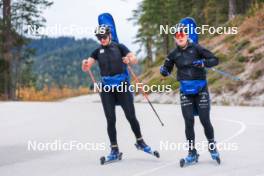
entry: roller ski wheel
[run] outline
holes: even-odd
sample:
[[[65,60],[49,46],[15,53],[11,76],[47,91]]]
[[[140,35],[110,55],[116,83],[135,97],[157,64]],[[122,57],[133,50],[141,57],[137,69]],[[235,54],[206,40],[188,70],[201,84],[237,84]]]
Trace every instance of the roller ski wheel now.
[[[208,149],[210,153],[212,159],[216,161],[218,165],[219,164],[220,166],[221,162],[220,155],[216,147],[216,142],[214,141],[210,143],[209,144]]]
[[[158,151],[154,151],[153,154],[156,158],[160,158],[160,155]]]
[[[219,153],[216,151],[212,151],[211,153],[210,151],[211,157],[211,158],[217,162],[217,164],[219,164],[220,166],[221,162],[221,161]]]
[[[219,156],[218,158],[216,158],[217,163],[220,165],[221,164],[221,160]]]
[[[111,154],[105,157],[106,156],[101,157],[100,160],[100,164],[103,165],[115,162],[122,160],[122,157],[123,153],[119,153],[117,154],[111,155],[113,154]]]
[[[187,157],[186,158],[182,158],[180,161],[180,167],[182,167],[183,169],[184,166],[193,164],[198,162],[199,158],[200,155],[196,153],[195,154],[189,153]]]
[[[160,156],[159,152],[155,150],[154,152],[149,146],[146,146],[148,145],[143,146],[136,143],[135,146],[137,149],[142,151],[148,154],[155,156],[156,158],[160,158]]]

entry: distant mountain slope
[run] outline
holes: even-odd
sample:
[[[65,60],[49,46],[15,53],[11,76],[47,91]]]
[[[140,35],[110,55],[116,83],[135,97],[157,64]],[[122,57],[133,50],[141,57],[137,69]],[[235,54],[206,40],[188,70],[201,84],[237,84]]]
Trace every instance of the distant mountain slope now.
[[[82,59],[87,58],[94,49],[98,47],[98,43],[91,39],[80,39],[78,40],[74,38],[68,37],[50,38],[46,37],[46,38],[37,39],[33,39],[29,46],[30,48],[34,48],[36,50],[36,54],[33,59],[34,61],[33,70],[37,75],[37,87],[42,88],[44,84],[61,86],[76,87],[88,85],[87,75],[81,71],[81,63]],[[96,69],[96,67],[93,68]]]

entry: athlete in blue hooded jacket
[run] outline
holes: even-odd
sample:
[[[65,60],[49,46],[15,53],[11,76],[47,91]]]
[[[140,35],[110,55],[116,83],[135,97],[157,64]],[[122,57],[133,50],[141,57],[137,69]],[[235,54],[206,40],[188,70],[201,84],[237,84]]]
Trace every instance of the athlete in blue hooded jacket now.
[[[213,55],[210,51],[202,47],[198,44],[189,41],[187,32],[183,26],[179,24],[177,30],[174,37],[177,46],[167,57],[164,64],[160,69],[160,73],[164,76],[168,76],[172,71],[175,65],[177,69],[177,79],[180,83],[180,96],[182,113],[185,121],[185,131],[186,137],[189,143],[189,153],[187,157],[190,161],[195,160],[198,155],[195,146],[194,118],[194,113],[198,115],[203,126],[206,137],[209,143],[209,150],[212,156],[219,157],[219,155],[216,148],[214,136],[214,130],[210,120],[210,101],[206,78],[206,72],[205,67],[212,67],[218,65],[218,58]]]

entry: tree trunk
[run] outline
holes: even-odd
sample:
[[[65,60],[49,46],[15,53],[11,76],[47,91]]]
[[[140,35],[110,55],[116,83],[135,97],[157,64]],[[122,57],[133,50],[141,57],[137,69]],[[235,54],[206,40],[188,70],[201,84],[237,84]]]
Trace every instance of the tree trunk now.
[[[152,50],[152,41],[151,37],[148,37],[147,41],[146,39],[146,43],[147,57],[147,66],[149,66],[153,63]]]
[[[8,87],[7,81],[8,81],[7,77],[9,68],[8,63],[9,62],[7,62],[3,59],[1,58],[4,56],[1,56],[0,63],[0,74],[1,72],[0,77],[0,97],[6,100],[7,98],[8,100],[8,89],[7,85]]]
[[[12,77],[12,71],[13,73],[12,66],[12,54],[11,50],[12,46],[12,42],[11,23],[11,0],[3,0],[3,58],[7,64],[7,67],[5,67],[4,72],[4,83],[5,91],[4,93],[6,98],[9,99],[15,99],[15,88],[11,85],[13,84]]]
[[[236,0],[229,0],[229,20],[231,20],[236,16],[237,12],[237,7]]]
[[[169,51],[169,39],[170,35],[163,33],[162,35],[163,41],[163,45],[164,55],[168,55]],[[162,19],[162,24],[166,25],[170,24],[169,21],[168,17],[164,18],[166,19]]]
[[[10,61],[11,57],[11,40],[10,42],[11,34],[11,0],[3,0],[3,59],[8,62]]]
[[[171,36],[167,35],[164,37],[166,38],[165,47],[165,54],[168,55],[169,53],[169,37]]]

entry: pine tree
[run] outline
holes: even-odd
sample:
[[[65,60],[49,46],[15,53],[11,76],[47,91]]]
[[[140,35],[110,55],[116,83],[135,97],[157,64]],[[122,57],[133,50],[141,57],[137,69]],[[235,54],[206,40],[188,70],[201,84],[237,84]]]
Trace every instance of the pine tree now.
[[[5,97],[12,100],[16,99],[17,78],[18,72],[17,66],[20,61],[20,59],[24,53],[22,53],[24,47],[28,41],[24,36],[28,29],[24,27],[30,25],[32,26],[36,26],[36,29],[44,25],[45,19],[41,15],[44,9],[52,5],[52,2],[45,0],[3,0],[3,4],[0,4],[3,8],[1,24],[1,29],[0,33],[1,43],[0,47],[1,57],[2,69],[3,81],[1,86]]]

